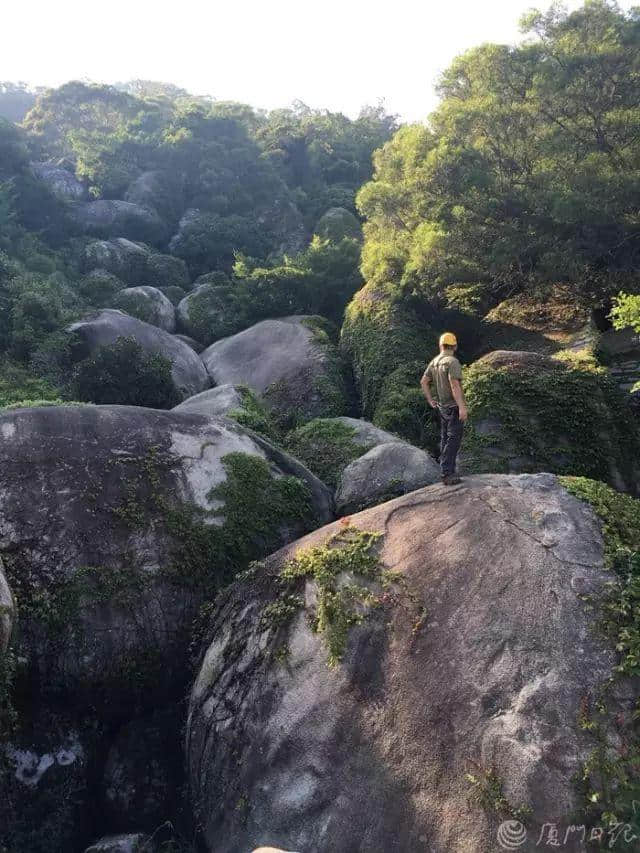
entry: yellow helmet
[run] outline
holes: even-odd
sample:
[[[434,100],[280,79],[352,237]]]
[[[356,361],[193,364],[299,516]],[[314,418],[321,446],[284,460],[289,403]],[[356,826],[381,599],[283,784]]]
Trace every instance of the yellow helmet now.
[[[449,332],[445,332],[440,336],[439,341],[439,345],[444,346],[442,345],[448,346],[457,347],[457,340],[454,334]]]

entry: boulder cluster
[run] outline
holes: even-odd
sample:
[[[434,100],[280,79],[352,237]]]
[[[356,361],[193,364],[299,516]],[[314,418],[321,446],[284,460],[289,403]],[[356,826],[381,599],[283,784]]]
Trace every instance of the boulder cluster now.
[[[588,316],[562,302],[536,314],[528,299],[508,300],[477,321],[452,310],[428,316],[381,284],[367,284],[353,297],[340,330],[324,316],[280,311],[227,333],[234,282],[218,268],[199,275],[179,256],[196,232],[217,228],[214,213],[174,208],[159,172],[139,174],[120,200],[89,200],[85,186],[59,164],[35,162],[32,173],[65,201],[83,243],[81,291],[93,308],[61,333],[70,375],[91,361],[95,385],[108,384],[104,355],[126,340],[166,369],[166,406],[61,402],[0,408],[0,853],[161,853],[199,849],[208,853],[398,851],[489,853],[501,848],[533,851],[547,826],[608,830],[616,820],[628,837],[640,831],[630,811],[637,788],[638,568],[640,561],[640,430],[628,388],[635,353],[611,332],[604,343],[619,356],[613,371],[597,361]],[[441,484],[436,416],[420,394],[419,377],[444,325],[459,330],[469,419],[460,456],[461,484]],[[306,232],[296,207],[277,198],[255,213],[284,252],[304,246]],[[361,241],[361,222],[344,208],[332,207],[316,222],[318,235]],[[566,849],[587,850],[574,832]]]

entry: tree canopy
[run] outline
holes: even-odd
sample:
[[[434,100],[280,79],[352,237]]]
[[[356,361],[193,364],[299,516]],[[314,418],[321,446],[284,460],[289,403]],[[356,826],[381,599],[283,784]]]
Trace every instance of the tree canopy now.
[[[393,282],[403,291],[418,292],[442,301],[450,288],[473,288],[499,298],[544,283],[566,281],[586,300],[605,303],[618,289],[638,287],[637,269],[640,261],[640,216],[637,203],[640,180],[640,11],[625,12],[607,0],[586,0],[584,7],[570,14],[555,5],[548,13],[532,12],[521,23],[527,39],[518,47],[487,44],[467,52],[455,60],[439,81],[441,102],[427,126],[405,126],[375,156],[375,176],[358,195],[359,210],[367,218],[363,268],[367,280]]]

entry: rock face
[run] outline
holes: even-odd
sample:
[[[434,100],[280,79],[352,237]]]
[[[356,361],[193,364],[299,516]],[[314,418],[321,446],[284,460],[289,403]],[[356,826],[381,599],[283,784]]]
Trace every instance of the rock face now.
[[[156,209],[166,222],[173,222],[179,217],[183,204],[183,194],[177,181],[172,181],[166,171],[149,170],[142,173],[130,184],[125,194],[125,201],[146,208]]]
[[[161,291],[154,287],[146,286],[123,289],[114,297],[113,306],[138,319],[171,333],[175,330],[175,312],[173,304]]]
[[[388,443],[379,444],[349,464],[341,474],[335,497],[337,514],[346,514],[358,511],[363,508],[436,482],[440,479],[440,470],[438,464],[428,453],[407,443],[395,441]]]
[[[161,242],[166,237],[166,227],[155,210],[120,200],[108,200],[102,199],[90,202],[79,202],[72,207],[71,216],[81,233],[106,238],[118,237],[124,234],[135,240],[141,240],[154,244]]]
[[[141,833],[128,833],[124,834],[103,837],[86,849],[84,853],[155,853],[157,848],[152,839],[148,836]]]
[[[0,659],[7,649],[12,633],[13,623],[15,616],[15,603],[0,562]]]
[[[588,590],[597,597],[607,581],[600,528],[590,509],[567,493],[552,475],[474,476],[457,487],[431,486],[354,516],[350,525],[383,535],[377,545],[381,568],[391,569],[402,577],[383,590],[363,579],[378,606],[364,606],[363,620],[350,631],[341,663],[329,668],[325,634],[312,631],[307,612],[294,610],[288,624],[268,617],[282,587],[273,579],[287,561],[308,547],[326,545],[333,536],[343,537],[331,547],[345,547],[352,528],[336,522],[281,550],[251,577],[235,585],[218,600],[211,622],[212,639],[191,695],[186,742],[191,795],[209,852],[237,853],[265,843],[303,851],[395,850],[440,853],[494,853],[499,817],[471,801],[466,774],[493,770],[511,807],[531,808],[521,850],[533,851],[543,823],[570,824],[577,796],[573,778],[595,745],[595,738],[577,724],[585,696],[593,695],[611,673],[615,652],[593,625],[593,614],[579,596]],[[319,589],[309,575],[299,580],[300,606],[314,612]],[[357,584],[356,574],[343,578]]]
[[[215,333],[223,324],[224,312],[228,309],[227,288],[204,282],[199,284],[179,302],[176,312],[179,327],[182,331],[198,340],[208,343],[220,335]]]
[[[341,416],[334,419],[336,421],[352,429],[353,433],[352,440],[357,444],[370,449],[378,445],[402,441],[399,437],[374,425],[366,420],[344,416]]]
[[[184,401],[174,408],[174,411],[190,412],[202,414],[208,416],[217,416],[226,415],[230,410],[243,408],[244,400],[240,391],[234,385],[226,384],[202,392]]]
[[[603,370],[581,369],[534,352],[499,350],[482,357],[465,370],[464,387],[470,413],[462,444],[462,471],[483,473],[494,472],[517,473],[544,471],[585,476],[606,481],[619,490],[640,494],[640,436],[627,397]]]
[[[84,186],[76,177],[73,173],[52,162],[32,162],[31,168],[36,177],[45,183],[52,193],[60,198],[73,201],[78,201],[83,200],[86,196],[86,190]]]
[[[205,347],[199,342],[187,335],[181,334],[175,334],[174,336],[178,339],[186,344],[193,349],[196,353],[200,353]]]
[[[209,384],[207,373],[199,356],[184,342],[165,331],[114,309],[106,309],[90,315],[68,327],[68,332],[77,339],[77,358],[86,357],[95,351],[98,347],[112,344],[120,337],[133,337],[141,347],[149,352],[158,352],[172,361],[172,376],[177,389],[184,398],[190,397],[206,388]]]
[[[84,692],[114,684],[125,694],[137,681],[127,668],[139,666],[155,674],[145,691],[167,690],[181,665],[179,652],[199,598],[199,578],[193,549],[202,549],[207,575],[215,584],[223,580],[236,559],[233,549],[262,550],[270,539],[287,541],[315,515],[324,522],[331,517],[331,496],[327,489],[295,460],[228,420],[123,406],[73,406],[23,409],[0,415],[0,458],[3,472],[0,552],[9,578],[19,579],[21,612],[20,650],[45,691],[50,687],[72,693],[75,703]],[[252,502],[252,489],[276,489],[271,499],[266,495],[258,518],[225,517],[233,499],[209,492],[235,476],[233,465],[224,461],[231,454],[241,454],[258,473],[246,476],[244,501]],[[298,477],[309,503],[306,523],[299,508],[284,511],[265,531],[264,520],[274,510],[279,479],[285,475]],[[228,551],[216,532],[227,522],[241,526]],[[119,695],[113,691],[104,712],[115,713]],[[51,610],[40,611],[37,602],[45,589]],[[209,554],[205,530],[213,530]]]
[[[258,394],[279,417],[287,421],[306,420],[321,415],[341,415],[346,405],[346,394],[335,348],[326,336],[319,337],[314,328],[314,318],[301,316],[283,318],[263,321],[240,333],[216,342],[203,351],[201,357],[214,384],[243,384]]]
[[[133,286],[145,283],[147,267],[147,260],[151,250],[146,246],[124,238],[119,238],[112,240],[99,240],[89,243],[85,249],[83,262],[85,270],[102,269],[116,276],[126,284]]]

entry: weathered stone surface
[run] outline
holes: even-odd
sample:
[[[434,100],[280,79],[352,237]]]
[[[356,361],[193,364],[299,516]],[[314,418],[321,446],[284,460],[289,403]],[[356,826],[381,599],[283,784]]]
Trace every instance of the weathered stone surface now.
[[[95,351],[98,347],[112,344],[120,337],[133,337],[141,347],[149,352],[158,352],[172,361],[172,376],[177,389],[184,398],[190,397],[206,388],[209,384],[207,373],[201,360],[191,347],[176,337],[163,330],[115,309],[106,309],[89,315],[68,327],[68,331],[78,341],[77,358],[85,357]]]
[[[243,397],[237,387],[228,383],[205,391],[185,400],[173,409],[174,411],[193,412],[209,416],[215,416],[226,415],[230,410],[243,408]]]
[[[346,393],[340,372],[337,368],[337,352],[331,341],[318,340],[313,325],[313,318],[302,316],[292,316],[284,318],[265,320],[235,335],[216,342],[203,351],[201,357],[215,385],[231,383],[246,385],[257,394],[283,419],[296,420],[307,420],[317,416],[339,415],[346,405]]]
[[[18,707],[19,727],[0,741],[0,759],[3,769],[0,779],[0,849],[17,853],[48,849],[52,851],[82,850],[94,835],[91,825],[91,810],[89,806],[89,756],[101,726],[95,719],[82,731],[77,720],[71,719],[64,708],[48,709],[33,701]]]
[[[127,833],[118,835],[104,836],[85,850],[85,853],[155,853],[157,848],[153,841],[149,836],[142,833]]]
[[[76,177],[73,173],[53,162],[32,162],[30,165],[35,176],[45,183],[52,193],[60,198],[75,201],[83,200],[86,196],[86,188]]]
[[[212,620],[212,641],[191,694],[186,743],[192,800],[209,851],[236,853],[264,843],[305,851],[395,850],[440,853],[492,853],[497,849],[496,832],[500,817],[472,802],[465,773],[493,769],[511,806],[529,806],[528,839],[517,849],[533,851],[543,823],[570,824],[578,800],[573,778],[595,746],[595,737],[577,724],[582,704],[609,676],[616,657],[613,648],[593,626],[593,613],[578,595],[587,588],[596,598],[607,582],[599,524],[589,508],[568,494],[551,474],[475,476],[456,487],[431,486],[351,517],[352,526],[383,534],[379,552],[382,565],[404,576],[395,595],[384,595],[350,634],[342,663],[330,669],[323,635],[313,632],[306,612],[294,616],[287,629],[265,621],[265,608],[278,594],[273,574],[301,549],[324,544],[345,526],[336,522],[286,547],[269,559],[261,572],[229,589],[218,601]],[[304,590],[306,607],[313,610],[317,589],[309,579]]]
[[[104,238],[111,238],[126,235],[134,240],[141,240],[154,244],[161,242],[166,236],[166,227],[158,214],[155,210],[125,201],[100,199],[95,201],[75,203],[70,212],[71,218],[82,233]]]
[[[4,654],[7,648],[12,634],[13,624],[15,616],[15,602],[7,581],[3,571],[2,563],[0,561],[0,657]]]
[[[113,307],[120,309],[131,316],[171,333],[175,328],[175,309],[170,300],[157,288],[149,286],[139,286],[120,291],[113,299]]]
[[[366,420],[344,416],[341,416],[331,420],[333,420],[353,429],[354,433],[352,439],[357,444],[370,449],[376,445],[394,442],[402,442],[401,438],[372,424]]]
[[[131,182],[124,196],[125,201],[144,207],[156,210],[166,222],[172,223],[178,218],[183,207],[183,193],[181,189],[179,180],[174,180],[167,171],[150,170],[144,172]]]
[[[349,464],[342,473],[337,487],[335,499],[337,514],[347,514],[438,481],[441,475],[437,462],[426,452],[407,443],[395,441],[379,444]]]
[[[123,238],[118,238],[113,240],[97,240],[88,244],[85,249],[83,262],[85,270],[102,269],[116,276],[126,284],[133,286],[146,283],[147,261],[151,250],[145,245]]]
[[[187,335],[181,334],[175,334],[174,337],[183,342],[189,346],[197,353],[201,353],[204,348],[204,346],[199,342]]]
[[[252,436],[231,420],[132,407],[87,405],[22,409],[0,414],[0,553],[10,583],[19,578],[21,615],[18,651],[43,693],[51,690],[71,696],[76,707],[86,693],[108,691],[109,701],[99,705],[99,713],[116,714],[128,707],[128,691],[137,691],[149,701],[180,684],[191,622],[195,614],[204,578],[195,575],[188,524],[222,525],[225,516],[214,513],[226,506],[209,491],[227,481],[229,469],[223,459],[236,452],[268,461],[272,479],[291,474],[307,485],[310,497],[309,519],[303,522],[300,511],[265,532],[259,518],[235,518],[255,550],[264,549],[265,536],[287,542],[315,515],[322,522],[331,518],[332,494],[298,462],[260,438]],[[219,547],[206,566],[214,586],[225,579],[233,552]],[[38,604],[45,590],[49,606],[43,610]],[[176,512],[183,522],[172,525]]]

